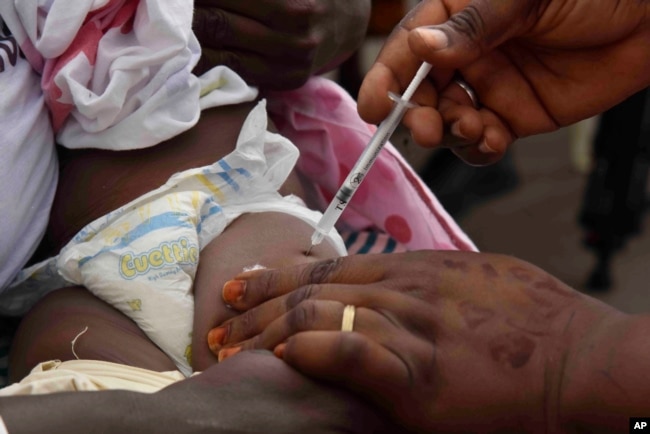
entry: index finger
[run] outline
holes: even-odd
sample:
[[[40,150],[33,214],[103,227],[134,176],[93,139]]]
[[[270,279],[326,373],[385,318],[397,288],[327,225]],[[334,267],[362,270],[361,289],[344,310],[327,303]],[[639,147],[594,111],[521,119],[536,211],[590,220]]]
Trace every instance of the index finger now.
[[[448,14],[441,1],[427,1],[420,3],[407,14],[393,31],[384,45],[375,62],[366,75],[359,91],[358,104],[358,110],[363,119],[368,122],[377,124],[385,118],[392,106],[392,102],[387,96],[389,91],[400,94],[407,86],[414,76],[422,61],[411,52],[408,42],[409,31],[418,27],[429,24],[442,23],[447,20]],[[436,101],[435,91],[430,83],[424,82],[414,97],[414,101],[422,105],[434,105]],[[435,70],[431,75],[436,82],[445,80],[450,73]]]
[[[246,294],[247,304],[253,306],[288,293],[296,289],[307,285],[329,283],[362,284],[374,283],[384,279],[388,270],[392,269],[392,264],[399,258],[400,254],[384,254],[380,255],[356,255],[303,264],[286,268],[249,271],[238,274],[231,280],[225,283],[223,289],[223,298],[226,303],[231,304],[242,298]]]

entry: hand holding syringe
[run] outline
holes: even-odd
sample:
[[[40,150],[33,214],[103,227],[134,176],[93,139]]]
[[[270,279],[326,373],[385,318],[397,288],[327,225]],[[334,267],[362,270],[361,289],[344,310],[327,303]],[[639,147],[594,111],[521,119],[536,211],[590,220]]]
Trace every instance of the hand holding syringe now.
[[[401,97],[393,95],[389,95],[396,103],[387,118],[379,125],[375,133],[345,180],[337,192],[334,198],[319,221],[315,230],[311,237],[311,244],[305,255],[309,255],[313,247],[321,243],[324,238],[332,229],[375,161],[381,150],[388,141],[401,121],[408,108],[415,106],[409,101],[421,83],[431,70],[432,66],[426,62],[421,65],[413,79]]]

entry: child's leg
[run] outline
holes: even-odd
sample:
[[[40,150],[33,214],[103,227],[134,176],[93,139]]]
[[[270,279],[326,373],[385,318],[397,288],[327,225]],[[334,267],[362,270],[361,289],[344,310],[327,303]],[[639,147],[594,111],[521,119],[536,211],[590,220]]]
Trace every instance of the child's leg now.
[[[24,318],[15,336],[10,357],[10,378],[12,382],[20,380],[38,363],[52,359],[71,360],[76,358],[109,361],[157,371],[175,370],[176,366],[138,327],[133,321],[82,287],[70,287],[53,292],[40,301]],[[195,295],[195,314],[193,338],[193,369],[202,370],[217,362],[207,346],[207,334],[209,330],[235,314],[222,302],[221,291],[223,284],[247,266],[258,264],[271,268],[321,260],[338,256],[334,248],[326,241],[313,249],[309,257],[304,255],[314,228],[289,214],[267,212],[242,215],[202,251],[194,287]]]
[[[30,311],[21,323],[13,342],[10,355],[10,382],[20,381],[38,363],[54,359],[64,360],[84,359],[110,361],[157,371],[177,370],[175,364],[157,347],[148,338],[131,320],[115,309],[94,296],[82,287],[71,287],[55,291],[44,298]]]
[[[195,311],[192,347],[192,367],[196,370],[203,370],[217,361],[216,357],[210,352],[207,342],[207,332],[237,313],[226,307],[222,299],[221,293],[224,283],[247,267],[257,264],[270,268],[277,268],[322,260],[339,256],[327,239],[313,249],[309,256],[305,256],[313,230],[311,226],[294,216],[288,214],[271,212],[244,214],[236,220],[221,234],[201,251],[199,265],[194,285]]]

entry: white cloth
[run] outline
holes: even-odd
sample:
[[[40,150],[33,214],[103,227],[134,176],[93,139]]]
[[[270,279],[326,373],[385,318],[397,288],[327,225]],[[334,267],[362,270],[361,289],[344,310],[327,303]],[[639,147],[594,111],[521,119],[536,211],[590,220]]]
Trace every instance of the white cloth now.
[[[192,288],[200,251],[235,219],[244,213],[263,212],[283,212],[301,219],[315,228],[322,214],[306,208],[300,199],[294,196],[282,197],[278,190],[292,170],[298,157],[298,150],[285,137],[267,132],[267,116],[263,100],[251,112],[244,123],[234,151],[213,165],[189,170],[173,175],[165,185],[94,221],[81,230],[62,250],[57,258],[52,258],[23,271],[20,278],[28,280],[12,287],[11,302],[29,295],[28,306],[44,293],[71,283],[81,285],[134,320],[150,339],[168,355],[185,375],[190,375],[190,346],[194,312]],[[336,231],[332,229],[327,240],[332,243],[340,255],[346,255],[344,242]]]
[[[103,361],[93,360],[71,360],[62,362],[57,360],[39,363],[28,375],[19,382],[15,383],[0,390],[0,396],[32,395],[67,392],[86,391],[119,390],[126,390],[144,393],[153,393],[186,378],[181,372],[177,371],[158,372],[136,367]]]
[[[38,77],[29,64],[19,53],[18,45],[12,36],[3,32],[2,17],[0,17],[0,240],[0,293],[4,290],[33,253],[44,233],[57,184],[58,168],[54,144],[54,138],[40,86]]]
[[[43,75],[41,84],[50,112],[58,143],[70,148],[95,148],[121,150],[149,147],[175,136],[197,124],[201,107],[230,104],[253,100],[257,95],[257,90],[247,85],[236,73],[225,67],[213,72],[208,86],[191,73],[200,56],[200,45],[191,30],[193,3],[183,0],[143,0],[136,2],[125,0],[75,0],[73,8],[69,0],[3,0],[0,4],[0,11],[32,66]],[[199,102],[200,96],[211,91],[211,99]]]
[[[148,147],[177,135],[195,125],[202,109],[254,100],[258,90],[249,86],[229,68],[220,65],[199,78],[190,73],[200,55],[200,47],[191,30],[192,6],[181,0],[131,2],[124,0],[78,0],[73,7],[65,0],[9,0],[0,2],[0,19],[13,35],[0,34],[0,153],[0,293],[5,289],[34,252],[45,230],[56,188],[58,169],[54,145],[54,133],[60,144],[72,148],[89,147],[118,150]],[[19,45],[25,56],[19,55]]]

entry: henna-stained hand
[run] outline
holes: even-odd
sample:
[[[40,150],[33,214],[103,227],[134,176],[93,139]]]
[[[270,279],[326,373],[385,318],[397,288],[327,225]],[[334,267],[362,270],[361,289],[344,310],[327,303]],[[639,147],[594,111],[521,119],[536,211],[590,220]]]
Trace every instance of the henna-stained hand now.
[[[579,389],[601,369],[626,388],[623,371],[607,367],[607,351],[614,351],[610,333],[621,333],[630,317],[576,291],[535,266],[512,257],[485,253],[423,251],[383,255],[358,255],[279,270],[254,271],[238,275],[223,287],[224,301],[243,313],[212,330],[208,338],[211,349],[223,360],[240,351],[255,348],[275,349],[275,354],[304,373],[348,387],[385,408],[393,418],[413,430],[447,432],[562,432],[580,421],[568,412],[582,406]],[[344,305],[357,306],[353,332],[340,331]],[[616,426],[628,426],[621,414],[612,416],[607,422]]]
[[[299,87],[312,75],[333,69],[354,52],[362,42],[367,28],[370,12],[370,0],[325,0],[303,1],[281,0],[244,1],[238,0],[198,0],[194,2],[195,8],[193,29],[202,47],[202,57],[194,71],[201,73],[217,65],[226,65],[238,72],[248,83],[266,89],[286,89]]]
[[[443,132],[453,136],[452,150],[461,157],[472,164],[487,164],[498,160],[516,138],[550,131],[600,113],[650,84],[650,2],[637,0],[423,0],[404,19],[390,37],[367,75],[359,92],[359,112],[366,121],[376,123],[384,119],[393,105],[387,94],[388,90],[401,94],[423,60],[434,65],[430,81],[422,85],[413,99],[421,106],[408,111],[403,122],[411,131],[415,141],[424,146],[438,146],[448,144],[443,138]],[[474,109],[463,96],[460,88],[449,81],[459,72],[477,93],[482,108]]]

